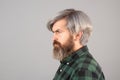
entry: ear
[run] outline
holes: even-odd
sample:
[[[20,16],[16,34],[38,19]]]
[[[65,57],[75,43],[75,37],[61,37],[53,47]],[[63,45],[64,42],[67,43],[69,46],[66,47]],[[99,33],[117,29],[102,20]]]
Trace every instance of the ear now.
[[[83,33],[82,31],[78,32],[80,33],[74,34],[74,40],[77,41],[75,40],[80,40]]]

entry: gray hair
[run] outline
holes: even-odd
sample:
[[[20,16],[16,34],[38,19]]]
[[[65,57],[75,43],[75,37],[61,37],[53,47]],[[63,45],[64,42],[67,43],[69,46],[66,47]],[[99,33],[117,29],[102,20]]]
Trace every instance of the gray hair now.
[[[92,29],[92,25],[90,20],[88,16],[83,12],[78,10],[72,9],[66,9],[58,13],[58,15],[56,16],[47,23],[47,27],[51,32],[52,30],[52,28],[55,22],[57,22],[57,21],[62,19],[65,18],[67,22],[67,25],[66,25],[69,30],[72,34],[77,33],[81,32],[79,31],[83,32],[82,36],[80,40],[80,42],[82,45],[86,45],[86,44],[88,41],[89,36],[91,35]]]

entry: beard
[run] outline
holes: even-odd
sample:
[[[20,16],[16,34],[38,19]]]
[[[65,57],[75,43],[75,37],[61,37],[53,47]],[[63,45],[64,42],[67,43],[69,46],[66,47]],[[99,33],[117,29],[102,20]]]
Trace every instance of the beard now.
[[[59,42],[55,40],[54,39],[53,46],[54,46],[53,51],[53,57],[58,60],[62,61],[63,59],[71,54],[72,54],[74,45],[73,38],[73,36],[70,36],[67,40],[63,45]]]

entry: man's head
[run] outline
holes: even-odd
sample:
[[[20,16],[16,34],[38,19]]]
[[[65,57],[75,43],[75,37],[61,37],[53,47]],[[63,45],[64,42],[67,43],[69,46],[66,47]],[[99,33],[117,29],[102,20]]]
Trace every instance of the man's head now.
[[[76,10],[72,9],[68,9],[61,11],[60,13],[51,20],[49,21],[47,25],[48,29],[54,33],[53,38],[53,42],[54,50],[53,48],[54,56],[55,58],[61,60],[68,56],[69,55],[74,51],[78,49],[82,46],[86,45],[87,42],[92,30],[92,27],[91,22],[89,18],[86,14],[81,11]]]

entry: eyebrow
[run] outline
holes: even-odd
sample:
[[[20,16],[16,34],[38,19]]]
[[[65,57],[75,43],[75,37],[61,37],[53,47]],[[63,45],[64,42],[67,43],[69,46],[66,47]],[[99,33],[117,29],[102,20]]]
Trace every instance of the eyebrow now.
[[[62,30],[58,29],[54,31],[52,31],[53,33],[61,31]]]
[[[59,32],[59,29],[56,30],[52,32]]]

